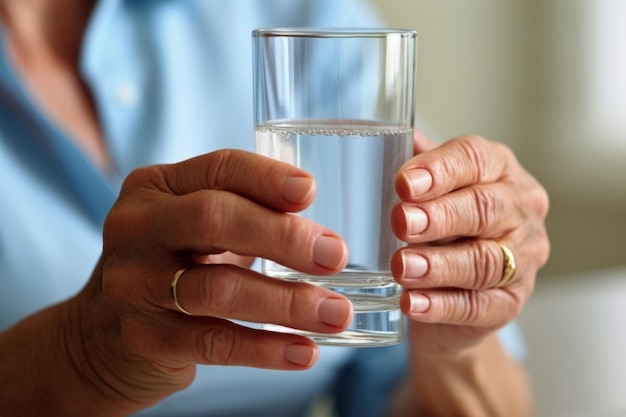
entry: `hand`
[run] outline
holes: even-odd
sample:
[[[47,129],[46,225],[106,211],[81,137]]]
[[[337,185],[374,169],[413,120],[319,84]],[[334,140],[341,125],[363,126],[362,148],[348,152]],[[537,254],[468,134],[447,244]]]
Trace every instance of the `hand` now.
[[[505,325],[518,315],[533,290],[537,271],[548,260],[549,244],[544,223],[548,208],[547,193],[532,176],[522,168],[507,146],[474,136],[463,136],[436,147],[417,132],[415,136],[415,157],[401,168],[396,179],[396,189],[402,201],[395,209],[392,216],[392,226],[397,236],[411,245],[396,252],[392,260],[392,271],[395,278],[405,289],[401,301],[402,310],[411,321],[409,327],[413,348],[425,353],[454,355],[480,342],[484,337]],[[511,281],[502,287],[496,287],[502,278],[504,257],[498,242],[504,243],[514,253],[517,269]]]
[[[314,199],[315,185],[310,175],[291,165],[241,151],[224,150],[194,158],[178,164],[147,167],[131,173],[105,222],[103,254],[90,283],[77,299],[74,316],[80,321],[81,348],[91,373],[86,376],[107,395],[140,408],[186,386],[192,381],[196,364],[238,365],[289,370],[306,369],[314,364],[318,354],[317,346],[308,338],[253,329],[235,323],[231,320],[274,323],[315,332],[340,332],[350,324],[352,313],[351,305],[345,297],[320,287],[269,278],[242,266],[228,263],[211,263],[223,254],[264,257],[304,272],[319,275],[333,274],[344,268],[348,257],[345,243],[333,232],[304,218],[287,214],[305,209]],[[193,314],[188,316],[177,309],[170,291],[173,276],[181,269],[185,269],[177,284],[177,298],[181,306]]]

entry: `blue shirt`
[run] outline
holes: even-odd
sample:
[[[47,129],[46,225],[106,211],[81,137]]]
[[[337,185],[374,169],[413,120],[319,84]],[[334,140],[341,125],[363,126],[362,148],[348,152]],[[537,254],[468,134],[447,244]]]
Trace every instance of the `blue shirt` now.
[[[79,69],[93,97],[116,173],[107,175],[97,168],[54,121],[48,118],[28,92],[6,55],[5,38],[0,28],[0,283],[0,330],[33,312],[77,293],[88,279],[101,251],[101,229],[105,217],[116,198],[122,180],[132,169],[146,164],[173,162],[221,148],[253,149],[251,30],[259,27],[282,26],[376,26],[378,22],[373,12],[358,0],[231,0],[223,1],[189,0],[99,0],[84,35]],[[234,367],[200,367],[193,386],[142,412],[141,416],[248,416],[301,416],[313,399],[331,391],[336,394],[338,408],[344,416],[381,416],[389,394],[406,368],[404,344],[389,348],[363,349],[323,348],[317,366],[302,372],[286,372]]]

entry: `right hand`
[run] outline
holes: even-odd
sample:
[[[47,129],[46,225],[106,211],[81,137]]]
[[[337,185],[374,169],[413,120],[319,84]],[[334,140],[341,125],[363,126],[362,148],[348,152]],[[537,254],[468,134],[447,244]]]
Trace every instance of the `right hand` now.
[[[346,266],[348,255],[346,245],[340,237],[328,229],[291,213],[301,211],[312,202],[315,194],[315,183],[309,174],[291,165],[243,151],[221,150],[176,164],[152,166],[135,170],[125,181],[118,200],[107,217],[104,228],[102,256],[87,287],[73,301],[73,317],[79,324],[76,353],[86,362],[86,377],[104,394],[129,410],[142,408],[187,385],[193,380],[196,364],[238,365],[287,370],[306,369],[314,364],[318,355],[317,345],[308,338],[253,329],[230,320],[272,323],[315,332],[333,333],[345,330],[352,318],[351,303],[344,297],[321,287],[270,278],[235,263],[212,263],[219,254],[230,252],[238,256],[267,258],[307,274],[326,275],[337,273]],[[178,300],[193,316],[186,315],[177,310],[170,292],[171,279],[181,268],[186,268],[177,285]]]

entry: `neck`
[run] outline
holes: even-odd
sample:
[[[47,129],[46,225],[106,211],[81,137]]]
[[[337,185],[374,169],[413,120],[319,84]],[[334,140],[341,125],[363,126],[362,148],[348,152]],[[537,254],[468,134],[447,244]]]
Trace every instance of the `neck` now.
[[[9,43],[11,52],[17,60],[27,65],[36,57],[47,57],[72,65],[76,64],[80,50],[80,41],[93,5],[93,0],[0,0],[0,20],[6,28],[9,35]]]
[[[111,162],[102,136],[96,111],[92,98],[78,71],[79,59],[83,33],[86,26],[95,0],[0,0],[0,21],[3,25],[7,34],[7,56],[44,112],[63,129],[68,132],[70,136],[96,164],[105,170],[111,170]]]

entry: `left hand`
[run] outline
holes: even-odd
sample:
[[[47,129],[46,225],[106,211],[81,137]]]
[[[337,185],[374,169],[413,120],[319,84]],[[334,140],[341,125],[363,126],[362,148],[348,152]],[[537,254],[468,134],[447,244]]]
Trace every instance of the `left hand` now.
[[[479,343],[487,336],[511,321],[519,314],[532,292],[537,272],[547,260],[550,249],[544,222],[548,211],[548,199],[546,191],[519,163],[510,149],[504,145],[471,135],[459,137],[438,147],[417,132],[414,141],[416,155],[401,168],[396,179],[396,189],[402,201],[392,213],[392,226],[396,235],[411,245],[399,250],[392,259],[392,271],[395,278],[405,289],[401,299],[402,312],[410,319],[409,335],[413,348],[427,354],[456,354]],[[505,244],[512,252],[516,262],[516,273],[506,285],[497,287],[502,278],[505,258],[498,242]]]

